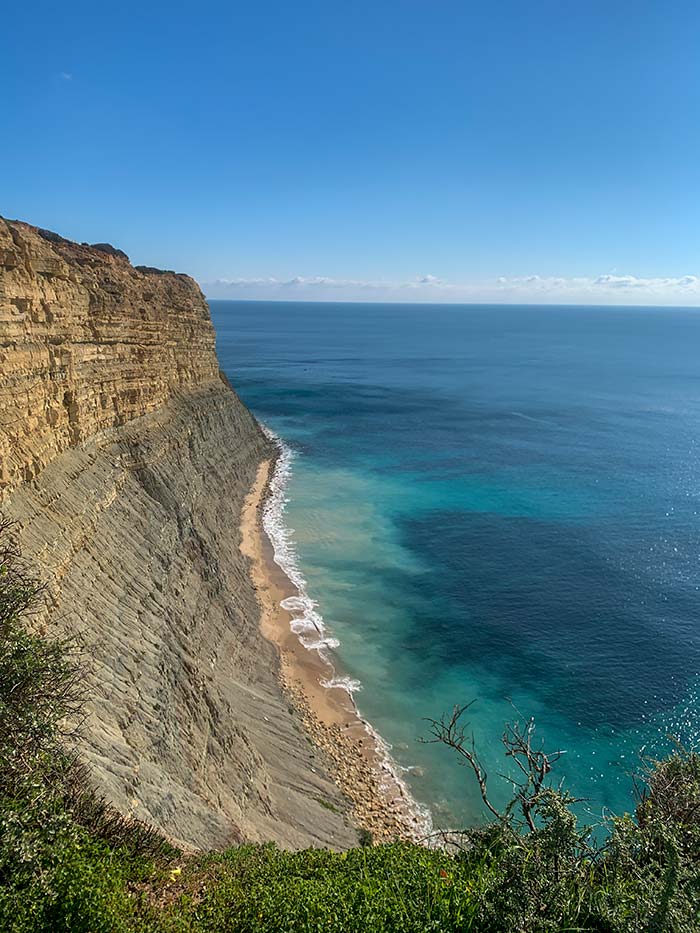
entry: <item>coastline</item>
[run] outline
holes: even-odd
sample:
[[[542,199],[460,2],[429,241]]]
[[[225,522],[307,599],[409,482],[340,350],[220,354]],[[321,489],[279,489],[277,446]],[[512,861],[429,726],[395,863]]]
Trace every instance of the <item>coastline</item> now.
[[[279,449],[277,456],[262,462],[245,502],[241,518],[241,551],[250,561],[252,578],[260,608],[261,633],[277,648],[280,665],[279,675],[283,690],[300,714],[307,735],[315,745],[324,751],[332,763],[330,776],[350,803],[351,816],[358,827],[369,832],[375,842],[425,839],[431,829],[429,815],[413,799],[380,737],[361,716],[352,698],[346,678],[337,678],[335,669],[325,652],[337,643],[323,636],[322,623],[307,619],[314,611],[301,605],[309,600],[279,564],[273,542],[265,527],[264,515],[275,495],[282,502],[283,484],[279,477],[284,449],[278,439],[271,434]],[[316,629],[314,642],[304,644],[301,635],[312,626]]]

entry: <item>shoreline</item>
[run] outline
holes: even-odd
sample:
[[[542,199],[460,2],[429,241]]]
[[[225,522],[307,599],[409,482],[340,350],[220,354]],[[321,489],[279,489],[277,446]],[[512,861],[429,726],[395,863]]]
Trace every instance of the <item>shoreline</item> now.
[[[342,686],[322,685],[332,683],[336,672],[330,660],[323,657],[317,647],[306,647],[291,624],[298,620],[299,610],[283,607],[284,600],[293,605],[300,597],[299,588],[276,561],[274,545],[264,527],[263,514],[280,460],[279,455],[260,463],[254,483],[246,498],[241,517],[241,552],[251,561],[251,575],[260,607],[260,625],[263,635],[276,646],[280,664],[279,676],[282,690],[299,712],[307,735],[331,760],[330,776],[350,803],[351,816],[358,827],[371,833],[374,843],[401,840],[420,841],[430,833],[429,817],[412,798],[380,737],[360,715],[350,693]]]

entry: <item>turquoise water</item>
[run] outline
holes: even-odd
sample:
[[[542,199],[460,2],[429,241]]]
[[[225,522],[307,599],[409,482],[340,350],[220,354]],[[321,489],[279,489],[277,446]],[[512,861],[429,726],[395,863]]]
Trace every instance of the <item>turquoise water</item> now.
[[[631,774],[638,769],[640,751],[664,751],[670,732],[690,744],[698,738],[700,531],[700,313],[690,310],[215,302],[211,302],[222,366],[254,412],[297,451],[286,514],[309,590],[339,646],[336,653],[344,673],[362,683],[357,705],[390,744],[416,798],[430,806],[438,826],[468,824],[483,816],[477,790],[446,749],[417,742],[428,731],[424,720],[474,698],[470,721],[497,800],[508,796],[499,736],[515,705],[525,716],[534,716],[547,747],[567,750],[558,772],[585,802],[588,819],[630,808]]]

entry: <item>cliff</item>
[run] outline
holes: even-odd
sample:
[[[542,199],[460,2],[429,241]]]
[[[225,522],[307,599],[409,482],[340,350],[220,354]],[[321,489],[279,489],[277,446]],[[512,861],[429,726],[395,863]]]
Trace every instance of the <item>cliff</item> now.
[[[82,246],[23,223],[0,220],[0,508],[20,525],[24,554],[35,562],[47,584],[45,611],[37,623],[76,636],[83,642],[91,696],[79,746],[101,789],[118,807],[158,826],[179,842],[198,847],[217,847],[243,840],[274,840],[285,846],[348,845],[356,838],[341,814],[346,805],[325,773],[324,755],[309,744],[279,687],[277,653],[259,632],[259,606],[240,544],[240,514],[260,463],[274,454],[257,423],[220,375],[207,305],[197,285],[189,276],[132,266],[125,254],[105,244]]]

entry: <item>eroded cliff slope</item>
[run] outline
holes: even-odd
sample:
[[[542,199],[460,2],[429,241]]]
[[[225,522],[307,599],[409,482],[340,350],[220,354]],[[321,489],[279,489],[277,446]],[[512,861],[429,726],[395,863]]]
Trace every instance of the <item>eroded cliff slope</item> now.
[[[91,697],[80,747],[102,790],[123,810],[155,823],[177,840],[198,847],[220,846],[240,840],[272,839],[289,846],[351,843],[355,837],[342,816],[319,801],[345,809],[334,785],[324,776],[325,761],[309,744],[278,685],[276,653],[259,632],[259,608],[240,547],[239,514],[260,462],[274,454],[256,422],[219,373],[208,309],[197,284],[187,276],[132,267],[124,253],[107,246],[81,246],[25,224],[0,220],[0,509],[20,524],[23,547],[47,582],[47,608],[41,622],[53,631],[79,634],[88,664]]]

